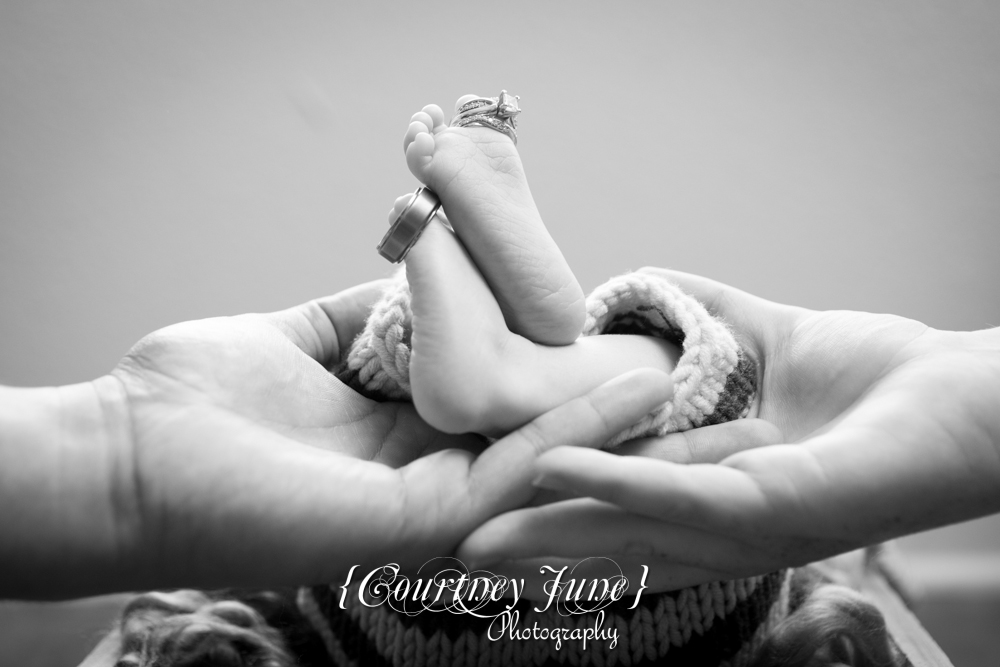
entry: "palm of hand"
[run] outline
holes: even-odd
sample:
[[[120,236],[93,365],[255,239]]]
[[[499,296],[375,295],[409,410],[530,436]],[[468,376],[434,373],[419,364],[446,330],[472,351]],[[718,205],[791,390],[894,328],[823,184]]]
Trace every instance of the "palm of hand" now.
[[[761,385],[760,417],[778,426],[788,442],[797,441],[817,431],[832,427],[835,422],[846,416],[864,395],[894,373],[906,360],[905,348],[928,329],[916,321],[891,316],[845,311],[811,313],[795,325],[790,332],[776,332],[764,342],[764,375]]]
[[[540,484],[597,499],[571,501],[542,510],[525,510],[493,519],[465,540],[463,553],[498,559],[601,553],[643,558],[663,586],[670,588],[761,573],[829,556],[889,538],[1000,510],[1000,426],[995,417],[1000,400],[1000,330],[965,333],[941,332],[904,318],[853,312],[817,312],[774,304],[704,278],[649,268],[675,281],[730,323],[762,368],[758,416],[778,426],[785,438],[753,443],[748,420],[688,431],[687,456],[678,456],[680,463],[630,460],[596,452],[556,450],[539,458]],[[717,434],[724,446],[712,442],[709,433]]]
[[[128,417],[127,434],[114,450],[123,553],[138,552],[136,578],[182,576],[186,584],[217,585],[220,563],[232,562],[227,581],[257,581],[261,576],[287,578],[283,583],[333,579],[350,563],[380,557],[385,547],[405,538],[399,527],[448,539],[448,506],[438,500],[437,477],[467,475],[472,455],[458,450],[478,451],[482,445],[476,437],[445,435],[424,423],[410,404],[368,401],[335,378],[319,360],[337,360],[336,332],[302,326],[301,313],[287,311],[270,315],[249,315],[184,323],[163,329],[140,341],[113,372],[124,388]],[[353,549],[342,547],[343,530],[355,530]],[[424,475],[394,469],[413,463]],[[247,551],[261,554],[259,563],[244,558]],[[299,555],[287,553],[288,544],[299,544]],[[408,523],[404,510],[416,515]]]
[[[765,342],[765,372],[762,384],[761,417],[779,425],[791,446],[744,451],[723,462],[750,475],[759,487],[774,523],[769,537],[758,539],[768,557],[787,562],[802,562],[967,517],[978,496],[972,488],[966,494],[960,487],[979,477],[981,490],[988,487],[991,467],[993,480],[1000,471],[989,437],[976,438],[976,425],[983,422],[991,396],[989,373],[983,373],[981,358],[939,343],[951,334],[936,332],[918,322],[894,316],[832,311],[808,314],[785,337]]]
[[[474,440],[442,434],[424,423],[409,404],[372,402],[351,390],[308,354],[266,316],[248,315],[182,323],[157,332],[142,340],[118,366],[129,390],[134,434],[138,447],[154,450],[170,446],[171,439],[203,433],[202,445],[217,437],[219,425],[235,426],[250,440],[278,435],[290,442],[318,447],[359,459],[371,460],[397,467],[430,452],[450,447],[473,447]]]

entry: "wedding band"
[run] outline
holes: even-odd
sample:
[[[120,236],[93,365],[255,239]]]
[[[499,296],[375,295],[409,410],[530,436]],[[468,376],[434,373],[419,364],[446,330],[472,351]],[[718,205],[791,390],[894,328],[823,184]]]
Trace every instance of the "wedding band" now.
[[[502,90],[499,96],[495,98],[475,98],[460,106],[450,124],[453,127],[465,127],[471,125],[488,127],[505,134],[517,144],[516,125],[516,118],[521,112],[518,103],[519,97],[508,94],[506,90]]]
[[[421,187],[415,193],[408,204],[394,221],[376,249],[381,256],[393,263],[398,263],[404,260],[409,251],[417,241],[423,231],[433,218],[441,206],[441,202],[435,193],[427,188]]]
[[[458,118],[477,113],[491,113],[496,111],[498,98],[477,98],[467,102],[457,109],[456,114],[456,118]]]
[[[495,116],[479,115],[474,115],[459,120],[457,123],[453,121],[453,126],[462,127],[466,127],[472,125],[487,127],[507,135],[517,145],[517,133],[512,123],[507,120],[501,120]]]

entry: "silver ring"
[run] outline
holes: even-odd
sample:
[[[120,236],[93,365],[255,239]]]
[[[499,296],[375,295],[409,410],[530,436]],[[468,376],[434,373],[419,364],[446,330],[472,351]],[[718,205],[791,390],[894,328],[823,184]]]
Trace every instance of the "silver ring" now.
[[[519,96],[513,96],[508,94],[506,90],[502,90],[497,102],[496,116],[501,119],[509,121],[516,129],[516,118],[521,112],[518,104]]]
[[[455,118],[461,118],[472,115],[479,114],[495,113],[497,108],[498,98],[477,98],[467,102],[457,109]]]
[[[516,143],[516,118],[521,112],[518,103],[519,97],[508,94],[506,90],[502,90],[499,96],[495,98],[475,98],[460,106],[450,123],[451,127],[465,127],[471,125],[478,125],[490,128],[508,135]]]
[[[392,263],[398,263],[404,260],[410,250],[441,207],[441,202],[435,193],[427,188],[421,187],[414,194],[410,201],[393,222],[390,228],[376,248],[379,254]]]
[[[456,124],[453,120],[453,126],[460,127],[466,127],[472,125],[486,127],[502,133],[508,136],[517,145],[517,135],[516,130],[511,122],[507,120],[502,120],[495,116],[481,115],[474,115],[459,120]]]

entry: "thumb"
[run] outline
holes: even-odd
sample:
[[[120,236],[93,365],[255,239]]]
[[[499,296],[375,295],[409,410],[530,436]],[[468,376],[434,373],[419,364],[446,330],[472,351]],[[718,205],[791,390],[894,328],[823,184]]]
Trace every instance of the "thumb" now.
[[[284,310],[265,315],[266,319],[279,329],[298,347],[306,354],[326,367],[336,364],[354,339],[362,330],[373,305],[393,281],[384,279],[365,283],[326,297],[321,298]]]
[[[711,314],[722,319],[733,328],[739,337],[747,337],[758,349],[766,349],[765,342],[775,339],[792,328],[812,311],[798,307],[781,304],[764,299],[728,285],[705,277],[668,269],[645,267],[638,272],[661,277],[673,283],[702,303]]]

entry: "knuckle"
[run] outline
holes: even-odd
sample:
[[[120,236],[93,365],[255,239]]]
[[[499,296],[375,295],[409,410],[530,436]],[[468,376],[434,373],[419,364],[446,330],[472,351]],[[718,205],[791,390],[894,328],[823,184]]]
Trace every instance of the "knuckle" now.
[[[518,433],[523,443],[528,447],[532,454],[536,457],[545,452],[549,447],[549,439],[546,434],[546,429],[539,419],[527,424],[518,431]]]
[[[582,404],[587,410],[593,423],[593,433],[599,433],[608,438],[613,435],[614,426],[611,415],[608,414],[599,398],[592,393],[585,396]]]
[[[684,463],[689,463],[699,461],[699,450],[696,433],[696,429],[691,431],[683,431],[679,434],[685,448],[685,459]]]

